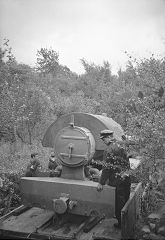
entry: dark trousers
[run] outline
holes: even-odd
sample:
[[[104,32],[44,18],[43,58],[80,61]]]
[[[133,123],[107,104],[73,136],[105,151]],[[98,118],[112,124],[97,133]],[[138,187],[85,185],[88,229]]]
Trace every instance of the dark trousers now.
[[[118,184],[117,184],[116,188],[115,205],[115,214],[119,224],[121,224],[121,211],[125,204],[129,198],[130,195],[131,181],[130,177],[126,177],[124,181],[122,183]]]

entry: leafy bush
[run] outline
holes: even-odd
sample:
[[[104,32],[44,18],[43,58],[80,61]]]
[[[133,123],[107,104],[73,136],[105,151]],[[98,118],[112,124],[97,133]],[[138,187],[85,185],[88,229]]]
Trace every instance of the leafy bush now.
[[[21,173],[7,172],[9,173],[0,173],[1,186],[0,187],[0,215],[2,215],[6,214],[15,208],[21,205],[21,200],[20,189],[19,184],[20,186],[20,181]]]

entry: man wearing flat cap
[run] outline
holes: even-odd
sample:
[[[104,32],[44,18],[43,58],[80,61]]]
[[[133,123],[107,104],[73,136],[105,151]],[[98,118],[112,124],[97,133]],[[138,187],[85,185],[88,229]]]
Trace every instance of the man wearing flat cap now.
[[[57,158],[56,157],[54,152],[51,152],[51,154],[49,158],[48,165],[48,169],[50,170],[49,175],[51,177],[57,177],[61,176],[62,170],[62,164],[61,166]]]
[[[122,148],[120,144],[118,144],[116,139],[114,137],[114,133],[110,130],[106,129],[100,132],[100,137],[107,146],[103,154],[102,168],[102,172],[97,189],[98,191],[102,191],[103,187],[103,185],[105,185],[108,179],[108,183],[111,187],[112,186],[116,187],[115,206],[115,214],[118,221],[118,223],[114,224],[115,227],[120,228],[121,226],[121,211],[128,199],[130,194],[130,187],[131,185],[130,176],[125,172],[130,169],[129,159],[126,152],[124,148]]]
[[[58,165],[57,158],[55,157],[55,153],[53,152],[51,152],[51,154],[49,158],[48,167],[50,170],[55,170]]]

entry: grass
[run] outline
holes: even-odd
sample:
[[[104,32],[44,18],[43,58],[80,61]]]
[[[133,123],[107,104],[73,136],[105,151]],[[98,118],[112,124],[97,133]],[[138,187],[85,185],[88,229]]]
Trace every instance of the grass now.
[[[27,145],[20,143],[22,142],[18,142],[15,144],[5,143],[1,143],[0,148],[1,161],[0,162],[0,173],[5,173],[14,172],[18,173],[19,172],[25,171],[27,166],[30,161],[31,157],[30,156],[32,152],[38,152],[40,162],[43,168],[43,169],[47,169],[48,165],[48,161],[50,154],[50,153],[53,149],[44,148],[39,141],[34,141],[32,145]]]

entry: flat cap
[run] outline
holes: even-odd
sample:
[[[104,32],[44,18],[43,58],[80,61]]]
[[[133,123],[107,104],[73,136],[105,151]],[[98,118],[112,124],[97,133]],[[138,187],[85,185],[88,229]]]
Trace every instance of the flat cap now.
[[[52,151],[50,156],[52,157],[55,157],[55,153],[53,152]]]
[[[113,134],[114,132],[108,129],[104,129],[106,130],[102,130],[100,133],[100,137],[101,139],[108,136],[113,136]]]

